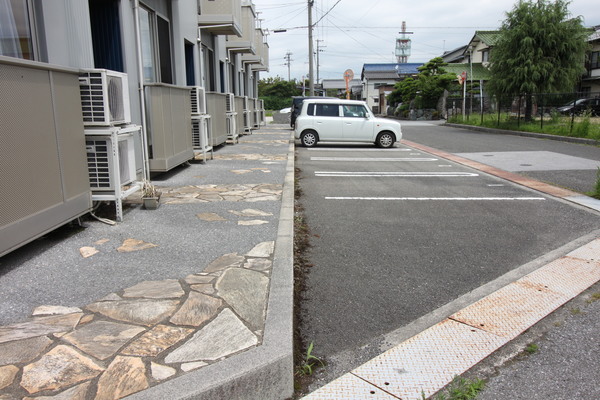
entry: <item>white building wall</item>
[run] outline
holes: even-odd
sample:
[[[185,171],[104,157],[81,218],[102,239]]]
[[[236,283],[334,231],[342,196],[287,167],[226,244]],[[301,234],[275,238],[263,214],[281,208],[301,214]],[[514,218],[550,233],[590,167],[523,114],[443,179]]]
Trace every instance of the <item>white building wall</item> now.
[[[185,45],[186,41],[194,45],[194,57],[195,81],[197,85],[200,85],[200,59],[198,49],[198,12],[197,0],[180,0],[172,2],[172,21],[173,41],[172,46],[174,63],[173,67],[174,73],[174,84],[184,86],[186,85]]]

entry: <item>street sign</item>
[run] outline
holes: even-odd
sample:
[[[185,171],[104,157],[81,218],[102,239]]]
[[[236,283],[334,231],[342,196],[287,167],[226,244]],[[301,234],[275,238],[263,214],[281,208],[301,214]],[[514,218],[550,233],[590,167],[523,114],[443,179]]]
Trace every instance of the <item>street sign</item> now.
[[[344,73],[343,77],[344,77],[345,82],[346,86],[346,99],[350,99],[350,94],[349,85],[350,81],[354,78],[354,74],[352,70],[351,69],[347,69]]]

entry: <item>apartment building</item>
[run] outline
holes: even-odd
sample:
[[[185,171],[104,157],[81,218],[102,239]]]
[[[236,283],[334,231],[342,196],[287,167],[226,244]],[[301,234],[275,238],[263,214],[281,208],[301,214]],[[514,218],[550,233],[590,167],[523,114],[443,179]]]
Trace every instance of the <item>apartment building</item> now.
[[[94,201],[115,201],[118,220],[122,219],[121,201],[136,190],[153,173],[165,172],[196,157],[205,156],[213,147],[235,142],[238,135],[247,133],[264,123],[264,111],[257,97],[259,73],[268,70],[269,48],[252,0],[0,0],[0,143],[1,176],[0,181],[0,256],[91,210]]]

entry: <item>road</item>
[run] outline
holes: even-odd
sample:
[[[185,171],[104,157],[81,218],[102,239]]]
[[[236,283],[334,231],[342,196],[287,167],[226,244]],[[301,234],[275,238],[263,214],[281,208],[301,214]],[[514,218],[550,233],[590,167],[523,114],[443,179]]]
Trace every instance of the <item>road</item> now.
[[[593,231],[600,228],[598,214],[581,207],[411,148],[402,144],[387,150],[365,145],[321,144],[314,149],[298,148],[296,166],[300,169],[306,220],[311,230],[310,270],[302,305],[301,332],[306,343],[314,342],[314,353],[328,360],[328,368],[319,374],[317,385],[321,385],[348,371],[393,345],[394,333],[429,315],[431,324],[440,316],[435,312],[464,295]],[[484,134],[432,124],[408,123],[402,127],[406,139],[515,172],[525,169],[528,176],[578,190],[590,190],[595,180],[595,171],[600,163],[600,148],[512,136]]]

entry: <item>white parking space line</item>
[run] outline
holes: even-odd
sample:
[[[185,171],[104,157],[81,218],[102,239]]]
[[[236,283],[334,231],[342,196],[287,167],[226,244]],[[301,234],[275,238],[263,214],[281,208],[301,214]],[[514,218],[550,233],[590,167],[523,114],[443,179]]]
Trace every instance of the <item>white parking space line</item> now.
[[[465,172],[404,172],[400,171],[392,172],[358,172],[336,171],[316,171],[314,176],[323,177],[476,177],[480,174]]]
[[[378,201],[541,201],[546,200],[546,198],[540,197],[327,197],[326,195],[325,200],[355,200]]]
[[[326,151],[335,152],[387,152],[407,152],[414,151],[414,149],[408,148],[401,148],[383,149],[375,148],[377,149],[371,148],[308,148],[305,150],[312,151],[323,151],[328,152]]]
[[[342,161],[346,162],[350,161],[379,162],[396,162],[405,161],[418,162],[422,162],[439,161],[435,158],[368,158],[336,157],[311,157],[311,161]]]

